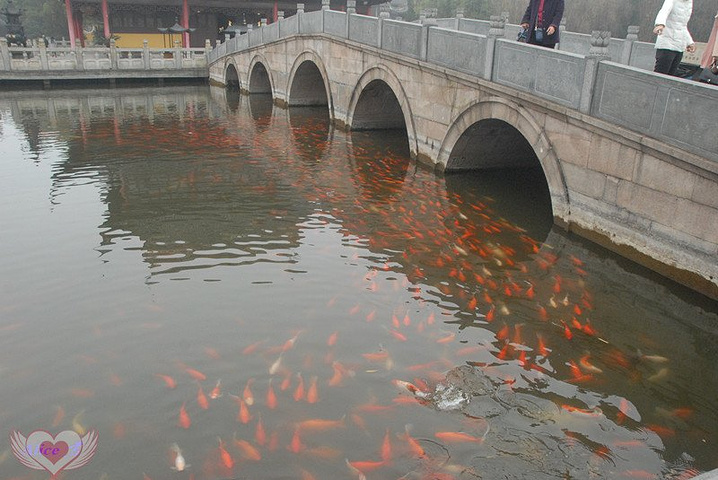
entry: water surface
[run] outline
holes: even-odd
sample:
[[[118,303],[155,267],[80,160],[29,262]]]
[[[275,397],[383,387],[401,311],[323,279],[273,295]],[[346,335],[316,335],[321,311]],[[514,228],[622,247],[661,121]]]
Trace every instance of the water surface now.
[[[322,109],[280,110],[263,96],[242,97],[206,87],[162,89],[21,93],[0,97],[0,263],[0,424],[6,439],[11,430],[98,430],[100,447],[89,465],[63,474],[63,478],[143,479],[186,478],[359,478],[358,468],[369,478],[686,478],[718,466],[718,369],[718,307],[709,301],[553,227],[541,171],[496,171],[442,177],[409,161],[404,132],[342,132],[334,130]],[[48,478],[19,464],[4,443],[0,448],[2,478]],[[177,443],[191,468],[175,473],[171,444]],[[232,461],[221,455],[219,438]],[[219,397],[209,398],[220,380]]]

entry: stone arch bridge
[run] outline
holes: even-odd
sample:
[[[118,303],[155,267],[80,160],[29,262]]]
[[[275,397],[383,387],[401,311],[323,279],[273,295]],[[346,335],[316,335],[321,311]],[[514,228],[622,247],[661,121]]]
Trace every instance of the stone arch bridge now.
[[[486,34],[325,10],[308,13],[302,12],[220,44],[210,53],[210,81],[251,94],[271,94],[277,104],[288,107],[324,105],[335,124],[346,129],[405,129],[413,158],[444,172],[541,164],[548,186],[556,223],[718,299],[718,136],[715,129],[718,118],[718,88],[659,75],[630,66],[632,44],[619,45],[628,65],[610,61],[605,55],[617,49],[612,40],[594,34],[592,53],[584,55],[541,48],[504,39],[504,24],[498,20]]]

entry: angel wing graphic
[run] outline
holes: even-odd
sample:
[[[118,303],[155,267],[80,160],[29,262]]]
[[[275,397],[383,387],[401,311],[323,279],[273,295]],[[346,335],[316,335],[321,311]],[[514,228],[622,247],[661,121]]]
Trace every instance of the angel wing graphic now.
[[[18,431],[12,431],[10,435],[11,448],[14,454],[21,463],[26,467],[38,470],[45,470],[45,467],[38,462],[28,453],[27,446],[27,439]]]
[[[87,464],[95,453],[97,448],[98,435],[96,430],[92,430],[82,437],[82,449],[79,455],[72,460],[69,464],[62,469],[66,470],[77,469]]]

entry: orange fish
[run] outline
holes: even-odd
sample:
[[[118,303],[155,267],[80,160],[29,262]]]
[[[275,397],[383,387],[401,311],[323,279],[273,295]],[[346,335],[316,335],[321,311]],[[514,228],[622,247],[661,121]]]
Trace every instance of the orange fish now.
[[[441,440],[446,443],[464,443],[466,442],[481,443],[484,439],[477,437],[461,432],[436,432],[435,436]]]
[[[367,360],[371,362],[382,362],[386,360],[389,355],[386,350],[380,350],[380,351],[368,353],[363,353],[362,356]]]
[[[243,398],[246,403],[248,406],[252,406],[254,403],[254,397],[251,388],[252,383],[254,382],[254,378],[250,378],[247,382],[243,392]]]
[[[338,332],[335,331],[328,337],[327,342],[327,346],[334,346],[336,343],[338,336]]]
[[[291,378],[292,376],[290,371],[287,371],[285,376],[281,384],[280,385],[280,389],[281,391],[285,391],[289,389],[291,385]]]
[[[455,339],[456,334],[452,332],[445,336],[440,338],[436,340],[436,343],[444,344],[449,343]]]
[[[504,327],[499,330],[496,335],[497,340],[503,341],[504,340],[508,338],[509,332],[509,327],[505,323]]]
[[[573,336],[573,335],[570,329],[566,323],[562,320],[561,322],[562,322],[564,328],[563,332],[566,339],[571,340]]]
[[[205,375],[201,372],[195,369],[187,367],[188,368],[185,368],[186,373],[187,373],[195,379],[201,381],[207,380],[206,379],[206,375]]]
[[[296,425],[297,431],[312,431],[314,432],[331,430],[345,427],[345,417],[338,420],[316,419],[310,419],[299,422]]]
[[[258,445],[264,446],[266,442],[266,432],[262,421],[261,414],[259,414],[258,423],[257,421],[255,432],[255,440]]]
[[[467,308],[472,311],[476,309],[478,302],[476,298],[477,297],[472,296],[467,305]]]
[[[413,456],[421,457],[425,455],[425,451],[417,441],[410,435],[409,430],[408,424],[405,428],[405,437],[410,450]]]
[[[538,342],[538,348],[537,346],[538,353],[544,357],[548,356],[549,352],[546,347],[544,340],[543,340],[542,336],[541,336],[537,334]]]
[[[237,448],[241,450],[242,456],[248,460],[253,461],[260,461],[262,457],[260,452],[255,447],[245,440],[236,438],[236,431],[233,438],[234,444]]]
[[[291,441],[287,448],[290,451],[295,454],[300,453],[304,449],[304,445],[302,444],[299,432],[299,428],[295,428],[295,430]]]
[[[275,409],[277,405],[277,398],[272,386],[272,380],[270,379],[266,396],[266,403],[269,409]]]
[[[291,349],[302,332],[303,331],[299,331],[290,339],[286,341],[282,348],[282,352],[285,352]]]
[[[348,462],[349,465],[363,474],[376,470],[386,465],[385,461],[356,461],[354,462]]]
[[[214,400],[222,396],[221,391],[221,379],[219,379],[210,394],[210,398]]]
[[[179,414],[179,420],[178,424],[183,428],[188,429],[191,425],[191,421],[185,407],[185,402],[183,402]]]
[[[239,405],[239,409],[237,418],[241,423],[246,424],[250,421],[252,417],[246,404],[242,398],[238,400]]]
[[[203,391],[201,385],[198,386],[197,398],[197,402],[201,409],[207,410],[209,406],[208,400]]]
[[[220,355],[217,350],[211,347],[205,347],[205,354],[209,357],[216,360],[220,358]]]
[[[313,376],[310,381],[310,385],[307,394],[307,402],[311,404],[315,403],[319,401],[318,389],[317,384],[318,379],[317,376]]]
[[[403,342],[407,341],[407,337],[400,332],[392,329],[393,330],[389,330],[389,331],[395,339],[396,339]]]
[[[487,313],[486,315],[486,319],[488,322],[492,322],[494,320],[495,314],[495,307],[493,304],[490,309]]]
[[[234,460],[224,447],[224,443],[220,437],[218,437],[219,445],[219,451],[221,460],[224,466],[228,469],[232,469],[234,465]]]
[[[295,389],[293,397],[296,402],[300,401],[304,399],[305,395],[304,384],[303,378],[301,375],[301,371],[297,373],[298,382],[297,386]]]
[[[248,355],[253,353],[256,352],[257,348],[264,342],[264,340],[260,340],[246,347],[242,350],[242,354],[244,355]]]
[[[384,462],[389,462],[392,457],[392,451],[389,433],[389,429],[387,427],[385,434],[382,445],[381,452],[381,457]]]

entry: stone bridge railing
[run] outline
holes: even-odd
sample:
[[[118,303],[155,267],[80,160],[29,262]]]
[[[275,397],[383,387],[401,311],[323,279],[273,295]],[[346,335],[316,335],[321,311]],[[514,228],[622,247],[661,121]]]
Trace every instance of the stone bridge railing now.
[[[256,48],[289,36],[329,35],[436,66],[471,75],[516,89],[636,132],[635,141],[661,149],[654,140],[676,147],[676,155],[683,151],[697,155],[702,168],[718,172],[718,137],[715,133],[715,122],[701,119],[713,119],[718,109],[718,87],[654,73],[638,67],[646,67],[652,51],[647,50],[649,45],[637,41],[634,29],[625,40],[612,39],[607,32],[595,32],[590,36],[562,32],[564,44],[558,51],[515,42],[518,26],[507,25],[502,17],[493,17],[486,32],[487,22],[458,19],[427,19],[421,24],[392,20],[383,12],[379,18],[355,14],[349,0],[348,13],[330,10],[328,0],[323,0],[322,10],[306,13],[300,3],[296,15],[258,28],[220,43],[208,55],[211,64],[232,53]],[[565,50],[572,45],[583,53],[572,53]]]
[[[0,79],[3,73],[14,72],[58,73],[63,72],[87,72],[145,70],[158,70],[162,71],[190,69],[206,69],[208,65],[208,57],[211,47],[207,40],[205,48],[180,48],[177,41],[173,48],[149,48],[145,40],[143,48],[117,48],[112,40],[110,47],[46,47],[43,41],[39,41],[30,47],[9,47],[5,38],[0,38]]]

